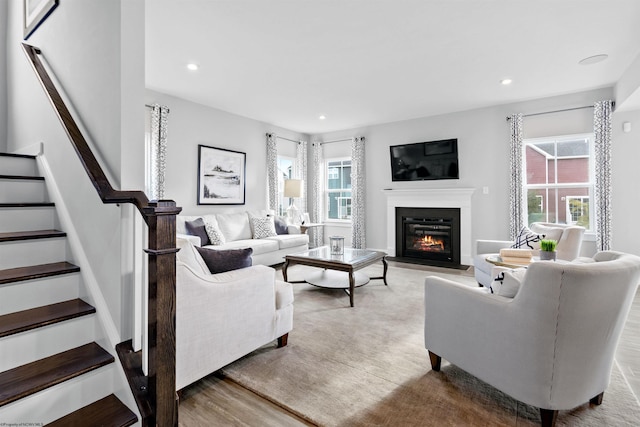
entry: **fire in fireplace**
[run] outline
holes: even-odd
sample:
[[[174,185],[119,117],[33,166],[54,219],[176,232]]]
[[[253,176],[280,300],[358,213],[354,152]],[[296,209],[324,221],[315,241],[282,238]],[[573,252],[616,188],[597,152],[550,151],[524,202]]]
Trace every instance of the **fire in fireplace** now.
[[[396,253],[397,257],[415,261],[419,263],[442,266],[460,266],[460,214],[459,209],[447,208],[396,208]]]

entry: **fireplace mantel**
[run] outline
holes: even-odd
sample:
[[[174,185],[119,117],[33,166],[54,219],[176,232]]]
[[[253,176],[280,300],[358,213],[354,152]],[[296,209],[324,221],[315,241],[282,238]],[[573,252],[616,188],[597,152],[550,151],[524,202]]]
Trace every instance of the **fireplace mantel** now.
[[[460,208],[460,233],[461,240],[460,245],[461,257],[460,262],[464,265],[473,265],[472,253],[471,214],[471,198],[475,188],[440,188],[436,189],[395,189],[383,190],[387,200],[387,253],[391,256],[395,256],[395,207],[435,208]]]

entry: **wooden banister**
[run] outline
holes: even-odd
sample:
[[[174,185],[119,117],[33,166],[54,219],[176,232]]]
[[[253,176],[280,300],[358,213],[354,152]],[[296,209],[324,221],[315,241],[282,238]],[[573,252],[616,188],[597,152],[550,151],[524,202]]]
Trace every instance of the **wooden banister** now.
[[[122,191],[114,189],[105,174],[39,57],[41,50],[22,42],[23,49],[76,152],[87,174],[103,203],[129,203],[134,204],[144,219],[149,229],[147,253],[149,257],[148,269],[149,283],[148,326],[148,348],[149,362],[147,403],[151,408],[151,414],[143,421],[143,425],[178,426],[178,406],[175,384],[175,327],[176,287],[176,216],[181,210],[172,200],[149,201],[145,193],[141,191]],[[150,412],[140,410],[144,414]]]

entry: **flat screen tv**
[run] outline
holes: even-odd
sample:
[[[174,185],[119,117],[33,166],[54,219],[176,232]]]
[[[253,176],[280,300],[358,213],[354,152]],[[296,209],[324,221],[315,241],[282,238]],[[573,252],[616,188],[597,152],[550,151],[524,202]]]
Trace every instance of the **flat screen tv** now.
[[[390,146],[390,155],[391,163],[392,181],[415,181],[426,180],[459,179],[458,160],[457,139],[448,139],[435,141]]]

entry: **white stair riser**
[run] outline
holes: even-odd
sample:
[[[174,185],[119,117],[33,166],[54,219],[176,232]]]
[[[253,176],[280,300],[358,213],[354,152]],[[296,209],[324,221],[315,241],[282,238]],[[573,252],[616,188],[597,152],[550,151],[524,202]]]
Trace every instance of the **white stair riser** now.
[[[0,269],[5,269],[43,264],[65,261],[68,259],[66,248],[67,246],[66,238],[62,237],[58,238],[54,238],[14,241],[0,243]]]
[[[54,207],[27,207],[25,208],[0,208],[0,232],[27,231],[51,229],[55,229],[55,222],[56,215]]]
[[[81,277],[80,272],[62,275],[11,283],[10,284],[0,285],[0,315],[11,313],[78,298],[83,298],[79,293],[81,282]]]
[[[0,421],[7,425],[44,425],[112,393],[113,385],[113,377],[115,373],[115,363],[100,368],[70,380],[49,388],[0,408]]]
[[[15,157],[0,156],[0,175],[29,176],[38,176],[40,175],[37,168],[37,163],[35,159]]]
[[[86,344],[95,340],[96,314],[88,315],[21,333],[8,336],[0,339],[0,353],[2,357],[0,361],[0,372],[10,369]]]
[[[38,203],[48,201],[45,183],[39,179],[38,181],[28,180],[0,179],[0,203]]]

